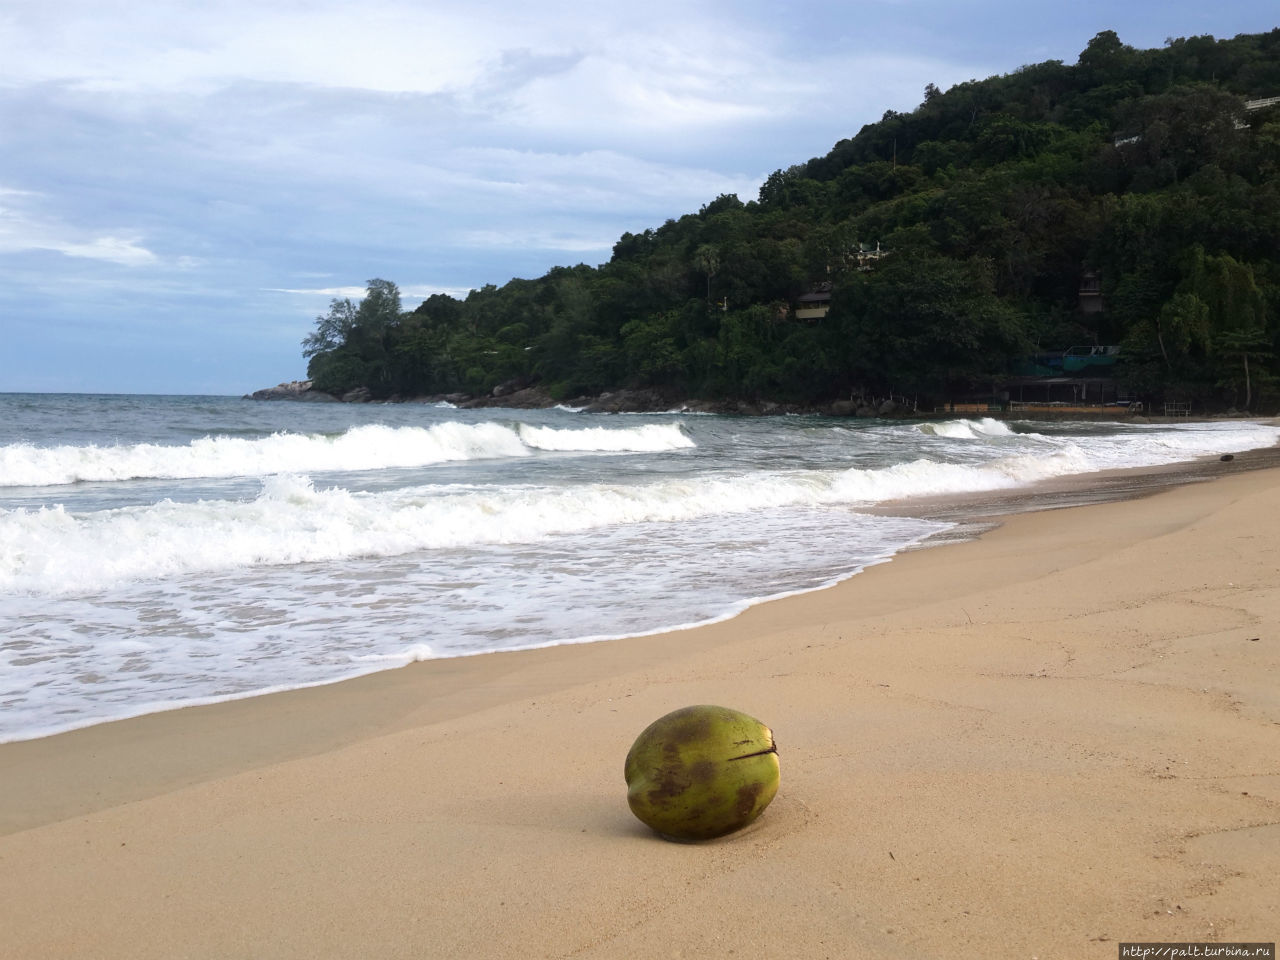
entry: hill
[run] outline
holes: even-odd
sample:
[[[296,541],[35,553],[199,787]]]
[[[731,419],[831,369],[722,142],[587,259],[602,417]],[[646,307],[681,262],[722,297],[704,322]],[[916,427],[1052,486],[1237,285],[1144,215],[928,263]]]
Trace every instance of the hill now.
[[[315,388],[339,394],[359,387],[375,398],[456,393],[477,396],[534,384],[556,399],[622,388],[646,388],[671,396],[814,404],[852,396],[906,395],[922,405],[997,392],[1036,357],[1082,346],[1104,346],[1122,389],[1151,401],[1174,397],[1219,407],[1275,403],[1280,302],[1280,33],[1279,28],[1266,34],[1176,39],[1153,51],[1128,48],[1111,30],[1097,34],[1072,66],[1052,60],[942,91],[930,85],[912,113],[889,112],[822,156],[772,173],[751,201],[723,194],[690,214],[618,240],[608,264],[554,268],[542,277],[474,290],[463,300],[437,294],[405,313],[394,284],[376,279],[363,302],[335,301],[303,344]]]

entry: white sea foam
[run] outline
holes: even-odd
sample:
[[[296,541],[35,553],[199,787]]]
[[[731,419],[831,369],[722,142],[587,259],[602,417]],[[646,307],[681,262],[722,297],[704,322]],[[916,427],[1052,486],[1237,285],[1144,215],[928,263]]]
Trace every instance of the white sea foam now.
[[[980,463],[939,462],[922,457],[874,469],[765,471],[692,475],[642,482],[546,486],[507,484],[478,488],[454,486],[413,487],[375,493],[316,487],[307,477],[283,474],[265,478],[259,496],[249,501],[212,500],[183,503],[168,501],[77,516],[59,506],[0,511],[0,590],[53,595],[76,593],[167,576],[370,557],[393,557],[426,550],[527,543],[595,529],[645,523],[669,523],[782,508],[854,504],[1013,488],[1048,478],[1140,463],[1155,464],[1275,441],[1276,428],[1243,426],[1238,429],[1192,430],[1096,438],[1086,445],[1070,439],[1034,438],[1034,452],[1016,452]],[[564,441],[599,450],[613,431],[542,432],[531,439],[551,445]],[[670,445],[676,441],[675,428],[655,425],[652,438],[642,429],[621,432],[633,446],[651,440]]]
[[[529,447],[547,451],[604,451],[627,452],[658,452],[694,448],[694,442],[685,435],[678,424],[651,424],[629,429],[595,428],[567,429],[521,424],[518,429],[519,436]]]
[[[267,568],[125,586],[99,596],[48,598],[0,597],[0,607],[10,628],[0,642],[0,742],[179,706],[332,681],[425,659],[634,636],[728,618],[764,598],[815,589],[845,577],[946,526],[926,521],[804,509],[760,515],[706,518],[663,530],[645,524],[524,547],[454,551],[400,560],[351,560],[338,564]],[[822,552],[811,548],[819,538],[832,539]]]
[[[461,424],[464,414],[393,407],[377,413],[386,426],[347,428],[344,412],[319,405],[272,406],[211,402],[208,418],[188,404],[137,399],[111,407],[174,420],[187,437],[221,424],[240,435],[165,445],[174,432],[133,423],[127,437],[155,442],[73,446],[67,437],[112,436],[117,424],[100,413],[96,435],[87,414],[105,401],[58,400],[43,421],[47,447],[0,445],[0,484],[49,483],[140,474],[155,481],[115,487],[77,486],[18,492],[0,520],[0,741],[161,709],[329,681],[422,659],[637,634],[726,617],[759,598],[821,587],[940,529],[929,521],[861,514],[859,504],[1014,487],[1065,474],[1163,463],[1272,445],[1280,431],[1266,424],[1093,425],[957,420],[930,425],[650,415],[639,420],[545,411],[498,423]],[[445,471],[398,470],[352,480],[345,472],[455,460]],[[165,482],[171,477],[256,476],[261,489],[248,495],[246,483]],[[9,438],[41,434],[22,424]]]
[[[959,439],[982,439],[1013,436],[1014,432],[1003,422],[990,418],[983,418],[979,420],[959,420],[920,423],[917,428],[920,432],[929,435]]]
[[[261,494],[252,501],[163,502],[75,516],[60,506],[0,511],[0,590],[55,595],[104,589],[122,583],[178,575],[366,557],[390,557],[426,550],[534,542],[549,537],[615,525],[676,521],[763,508],[822,502],[830,494],[830,474],[816,473],[794,476],[764,474],[741,477],[705,477],[628,486],[598,483],[577,487],[409,488],[387,493],[354,493],[342,488],[316,489],[308,478],[281,474],[264,480]]]
[[[41,447],[23,442],[0,447],[0,487],[62,485],[85,481],[251,477],[286,472],[356,471],[431,465],[435,463],[530,456],[534,450],[644,452],[686,448],[694,445],[677,424],[651,425],[629,429],[558,429],[520,425],[515,428],[496,423],[469,424],[448,422],[426,427],[357,426],[335,436],[283,432],[260,438],[213,436],[197,439],[182,447],[146,443],[116,446],[72,445]]]
[[[876,470],[849,470],[836,487],[841,497],[869,502],[1009,489],[1057,477],[1089,473],[1101,470],[1163,465],[1204,456],[1274,445],[1280,437],[1280,428],[1254,423],[1231,425],[1206,424],[1090,437],[1017,434],[995,421],[954,421],[949,434],[933,434],[953,439],[978,436],[978,431],[1012,442],[1008,454],[979,462],[949,463],[920,458]]]
[[[436,655],[428,644],[414,644],[405,648],[388,653],[352,655],[350,659],[352,663],[378,665],[382,667],[389,665],[402,665],[434,659]]]

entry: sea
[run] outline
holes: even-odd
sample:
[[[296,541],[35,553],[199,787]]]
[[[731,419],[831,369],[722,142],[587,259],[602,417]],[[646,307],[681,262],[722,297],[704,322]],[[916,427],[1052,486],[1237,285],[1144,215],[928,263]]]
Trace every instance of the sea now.
[[[959,521],[923,509],[926,502],[978,492],[1023,490],[1053,478],[1181,462],[1276,445],[1280,427],[1253,421],[1163,423],[1045,422],[988,419],[858,420],[806,416],[738,417],[688,413],[598,414],[575,410],[456,409],[448,404],[328,404],[202,396],[0,394],[0,742],[22,740],[151,712],[333,682],[422,660],[638,636],[726,619],[766,599],[822,588],[948,533]]]

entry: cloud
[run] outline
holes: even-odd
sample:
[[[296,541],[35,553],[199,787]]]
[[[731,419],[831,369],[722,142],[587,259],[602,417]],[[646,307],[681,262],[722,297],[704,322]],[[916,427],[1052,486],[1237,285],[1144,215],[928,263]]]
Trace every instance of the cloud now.
[[[117,92],[148,89],[204,93],[234,78],[355,88],[388,92],[431,92],[469,81],[479,72],[486,46],[482,41],[485,24],[460,12],[375,0],[358,6],[334,1],[308,3],[211,1],[196,5],[180,0],[111,6],[109,14],[94,0],[62,0],[56,6],[28,4],[9,12],[0,28],[8,55],[2,74],[40,82],[70,79],[88,90]],[[504,36],[499,22],[487,25],[493,40]]]
[[[470,287],[427,286],[410,284],[400,288],[402,297],[405,301],[424,300],[435,294],[443,294],[458,299],[465,299],[474,288]]]
[[[1214,32],[1218,36],[1274,27],[1274,1],[1243,0],[1228,10],[1183,0],[1117,6],[1094,0],[1052,8],[995,0],[966,5],[929,0],[870,0],[862,5],[800,0],[781,6],[760,0],[647,0],[643,8],[552,0],[364,0],[159,0],[130,4],[9,2],[0,11],[0,124],[4,186],[0,186],[0,315],[26,317],[33,331],[74,329],[84,369],[97,371],[105,340],[171,344],[175,364],[217,356],[228,371],[252,360],[287,372],[301,362],[296,343],[332,296],[362,297],[367,276],[395,279],[406,300],[544,273],[557,263],[604,260],[615,238],[690,212],[723,192],[751,201],[767,173],[822,154],[888,109],[912,110],[928,81],[943,87],[1050,57],[1072,60],[1097,30],[1113,26],[1127,43],[1158,43],[1167,34]],[[135,362],[131,353],[118,356],[120,385],[127,388]],[[71,371],[75,364],[62,346],[48,353]],[[136,368],[138,378],[154,377],[155,363]]]
[[[158,258],[153,252],[139,245],[136,238],[109,236],[101,236],[86,242],[51,242],[46,248],[62,253],[68,256],[104,261],[125,266],[135,266],[148,265],[157,262]]]
[[[798,59],[784,29],[788,24],[742,18],[730,4],[710,3],[704,10],[665,0],[651,0],[643,17],[626,7],[600,7],[584,17],[581,5],[555,2],[521,6],[509,3],[418,3],[378,0],[356,5],[332,0],[308,3],[220,1],[193,6],[183,0],[130,5],[105,16],[99,3],[64,0],[54,7],[24,5],[8,16],[0,33],[7,56],[0,77],[19,83],[63,83],[90,94],[156,98],[206,97],[236,85],[272,85],[441,98],[458,117],[571,137],[579,143],[619,142],[619,138],[710,136],[735,124],[765,121],[830,87],[815,63],[825,52],[817,36]]]
[[[283,293],[307,296],[323,296],[333,298],[345,298],[360,299],[364,297],[367,287],[349,285],[323,288],[265,288],[268,292]]]
[[[141,245],[139,235],[93,234],[88,231],[52,220],[43,220],[22,209],[23,200],[42,196],[34,191],[0,188],[0,200],[8,200],[10,205],[0,205],[0,254],[33,251],[52,251],[69,256],[133,267],[155,264],[159,259],[156,254]]]
[[[320,288],[265,288],[267,292],[282,293],[306,297],[347,298],[357,301],[363,299],[367,291],[367,286],[348,285]],[[459,299],[464,299],[473,288],[465,287],[411,285],[398,287],[403,300],[425,299],[435,294],[443,294]]]
[[[494,249],[523,248],[570,253],[606,253],[611,249],[618,237],[612,235],[532,230],[506,231],[493,230],[472,230],[461,233],[458,241],[468,246]]]
[[[441,159],[449,165],[446,174],[458,186],[466,186],[471,193],[481,192],[503,202],[529,209],[591,212],[648,209],[700,203],[722,193],[739,193],[752,200],[763,173],[726,174],[708,168],[648,160],[616,151],[555,152],[486,147],[461,147]]]

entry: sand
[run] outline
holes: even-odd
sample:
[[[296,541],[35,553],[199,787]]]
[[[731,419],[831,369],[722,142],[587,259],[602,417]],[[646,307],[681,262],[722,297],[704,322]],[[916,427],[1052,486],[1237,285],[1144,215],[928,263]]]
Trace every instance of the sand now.
[[[0,956],[18,958],[721,958],[1116,958],[1118,941],[1276,941],[1280,918],[1280,471],[1269,468],[1176,487],[1145,498],[1013,516],[980,539],[911,552],[825,591],[764,604],[727,623],[657,637],[421,664],[333,686],[161,714],[0,748]],[[660,841],[632,818],[625,801],[622,760],[635,734],[668,709],[699,702],[726,703],[772,724],[781,749],[782,790],[760,821],[735,836],[693,846]]]

